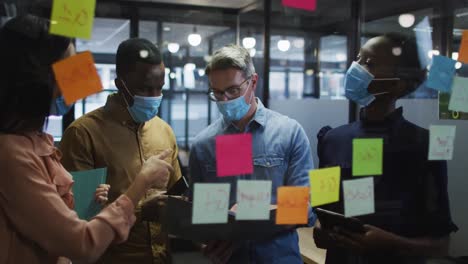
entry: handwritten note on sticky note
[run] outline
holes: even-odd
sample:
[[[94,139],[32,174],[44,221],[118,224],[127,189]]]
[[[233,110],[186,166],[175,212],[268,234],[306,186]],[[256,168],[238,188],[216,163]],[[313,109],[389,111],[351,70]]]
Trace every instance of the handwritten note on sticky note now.
[[[448,109],[454,111],[456,111],[468,113],[468,78],[466,78],[455,76],[453,81]]]
[[[440,125],[431,125],[429,128],[430,137],[429,148],[429,153],[428,160],[451,160],[453,155],[454,143],[456,130],[456,126]]]
[[[53,34],[86,39],[90,39],[94,20],[94,15],[96,3],[96,0],[81,0],[77,1],[67,0],[54,0],[53,3],[51,18],[50,33]]]
[[[375,212],[374,195],[374,182],[372,177],[362,178],[364,179],[351,180],[343,181],[343,192],[344,198],[345,216],[349,217],[370,214]]]
[[[308,11],[312,11],[316,10],[316,0],[282,0],[282,5],[286,7],[288,7],[306,10]]]
[[[352,176],[358,176],[381,175],[383,167],[383,139],[379,138],[367,138],[363,139],[353,139],[353,153]]]
[[[464,30],[462,35],[462,39],[460,45],[458,60],[459,61],[464,63],[468,63],[468,30]]]
[[[192,222],[194,224],[204,224],[223,223],[227,223],[228,216],[228,212],[230,189],[230,184],[204,183],[195,183],[194,186],[193,205]]]
[[[276,224],[306,224],[308,221],[309,197],[310,187],[300,187],[284,186],[277,189],[277,205]]]
[[[99,76],[96,69],[92,55],[89,51],[84,52],[53,64],[53,68],[56,80],[67,105],[70,105],[76,101],[97,92],[101,91],[103,87]]]
[[[272,181],[254,180],[239,180],[237,183],[237,203],[236,220],[265,220],[269,219],[270,213],[269,215],[271,200]]]
[[[333,167],[324,169],[312,170],[309,172],[311,189],[310,197],[312,206],[317,206],[337,202],[339,198],[340,181],[341,171],[340,167]]]
[[[430,69],[428,78],[426,83],[427,87],[438,90],[442,92],[450,92],[451,87],[453,78],[455,75],[456,68],[455,67],[456,61],[446,57],[437,55],[438,56],[433,56],[433,60],[432,65]]]
[[[243,134],[228,135],[216,136],[216,159],[217,175],[218,177],[233,176],[244,174],[250,174],[253,172],[252,151],[252,135],[247,133]]]
[[[98,214],[102,208],[102,206],[96,202],[94,194],[97,187],[101,184],[105,184],[107,176],[107,167],[98,169],[83,171],[69,172],[72,174],[74,182],[72,189],[74,194],[75,203],[75,207],[74,209],[77,213],[80,219],[89,220]]]

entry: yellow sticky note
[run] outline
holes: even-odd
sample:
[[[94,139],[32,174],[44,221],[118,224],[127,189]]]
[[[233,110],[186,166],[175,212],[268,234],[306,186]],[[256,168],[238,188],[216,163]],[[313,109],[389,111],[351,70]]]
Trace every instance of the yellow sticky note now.
[[[315,170],[312,170],[309,172],[311,189],[310,197],[312,206],[317,206],[331,203],[339,201],[340,180],[341,172],[340,167],[333,167],[329,168]]]
[[[103,87],[99,76],[96,69],[92,55],[89,51],[87,51],[58,62],[52,65],[55,76],[55,78],[67,105],[70,105],[76,101],[90,95],[101,91]]]
[[[96,0],[54,0],[52,9],[50,31],[51,34],[87,39],[91,38],[92,29],[93,25]]]
[[[308,221],[309,197],[309,187],[300,187],[285,186],[277,188],[277,205],[276,224],[306,224]]]
[[[463,32],[462,39],[460,45],[458,60],[459,61],[464,63],[468,63],[468,30],[464,30]]]
[[[352,172],[352,176],[360,176],[381,175],[383,170],[383,138],[364,138],[362,139],[354,139],[353,142]]]

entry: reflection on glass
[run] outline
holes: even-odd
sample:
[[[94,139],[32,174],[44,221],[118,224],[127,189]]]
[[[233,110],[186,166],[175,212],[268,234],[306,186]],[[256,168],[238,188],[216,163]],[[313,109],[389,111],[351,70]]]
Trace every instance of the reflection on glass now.
[[[91,40],[76,39],[76,47],[77,51],[82,51],[89,50],[94,53],[106,53],[111,54],[116,53],[119,44],[123,41],[129,38],[130,32],[130,20],[125,19],[121,19],[101,18],[97,17],[94,21],[92,36]]]
[[[139,21],[139,36],[140,38],[144,38],[152,42],[152,43],[156,43],[158,42],[157,35],[157,22],[153,21]]]

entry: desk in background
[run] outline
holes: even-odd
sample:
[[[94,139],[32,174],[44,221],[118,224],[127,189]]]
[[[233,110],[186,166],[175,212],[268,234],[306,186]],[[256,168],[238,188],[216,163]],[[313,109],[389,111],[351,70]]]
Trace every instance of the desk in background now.
[[[313,237],[313,227],[308,228],[301,228],[297,229],[299,237],[299,241],[300,251],[304,263],[309,264],[325,264],[326,250],[320,249],[316,247]]]

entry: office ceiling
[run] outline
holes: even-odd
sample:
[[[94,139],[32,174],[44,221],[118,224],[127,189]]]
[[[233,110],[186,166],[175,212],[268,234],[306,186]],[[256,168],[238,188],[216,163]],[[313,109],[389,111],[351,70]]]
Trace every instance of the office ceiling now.
[[[248,6],[258,1],[254,0],[228,0],[224,1],[216,0],[127,0],[127,2],[140,2],[144,3],[144,2],[148,3],[169,4],[185,6],[189,5],[193,6],[212,7],[220,8],[235,9],[240,9]]]

